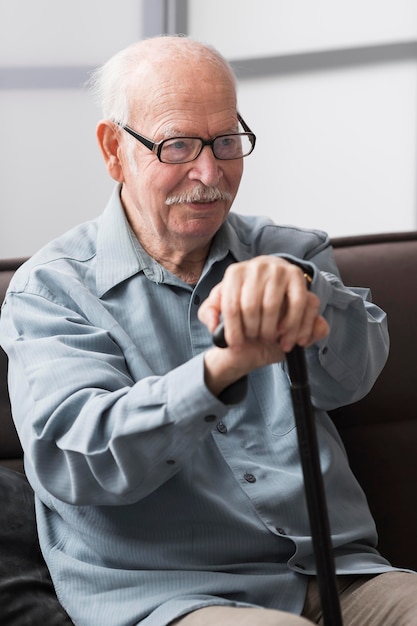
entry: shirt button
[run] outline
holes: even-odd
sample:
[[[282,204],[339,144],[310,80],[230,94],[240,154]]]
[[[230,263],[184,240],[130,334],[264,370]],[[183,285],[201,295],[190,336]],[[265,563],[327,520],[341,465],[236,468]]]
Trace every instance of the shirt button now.
[[[216,426],[218,431],[223,434],[227,433],[228,431],[227,427],[224,423],[220,422],[218,422],[217,426]]]
[[[194,301],[193,301],[195,305],[199,305],[201,300],[199,295],[197,293],[194,297]]]
[[[166,460],[166,463],[170,465],[171,465],[175,464],[175,460],[173,459],[170,459]]]
[[[216,420],[217,419],[215,415],[206,415],[204,418],[205,421],[209,423],[210,422],[212,422]]]
[[[244,475],[244,479],[249,483],[254,483],[256,482],[256,478],[253,474],[249,473],[245,473]]]
[[[281,535],[285,536],[286,534],[285,530],[281,528],[276,528],[277,532]]]
[[[325,355],[326,355],[328,351],[328,347],[324,347],[322,351],[322,354]]]
[[[295,567],[301,570],[305,570],[306,569],[304,565],[297,563],[293,565],[295,566]]]

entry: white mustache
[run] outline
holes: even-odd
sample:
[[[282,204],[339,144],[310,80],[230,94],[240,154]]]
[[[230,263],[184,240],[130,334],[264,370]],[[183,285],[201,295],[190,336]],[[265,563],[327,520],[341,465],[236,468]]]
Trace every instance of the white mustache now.
[[[182,204],[196,202],[212,202],[220,200],[228,201],[232,201],[233,197],[230,192],[221,190],[217,187],[197,187],[191,190],[175,195],[169,195],[164,203],[169,206],[175,204]]]

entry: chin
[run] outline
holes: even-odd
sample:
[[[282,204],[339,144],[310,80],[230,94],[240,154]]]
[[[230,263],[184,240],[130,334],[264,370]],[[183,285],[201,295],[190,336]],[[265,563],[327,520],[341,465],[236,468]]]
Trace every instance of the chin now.
[[[213,216],[202,218],[194,218],[189,220],[186,225],[185,231],[191,235],[199,236],[213,237],[222,225],[227,217],[227,213],[220,216]]]

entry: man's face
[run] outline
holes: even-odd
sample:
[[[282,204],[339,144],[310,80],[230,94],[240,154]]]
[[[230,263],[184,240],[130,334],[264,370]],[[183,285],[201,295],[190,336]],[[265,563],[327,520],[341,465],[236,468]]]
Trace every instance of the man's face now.
[[[210,146],[205,147],[196,160],[183,164],[166,164],[159,161],[155,154],[121,129],[121,141],[119,151],[123,174],[122,200],[130,223],[141,241],[152,239],[154,244],[158,239],[168,245],[192,249],[208,243],[224,221],[238,190],[243,168],[242,159],[226,161],[215,158]],[[176,69],[174,65],[156,80],[150,75],[146,85],[147,99],[138,98],[131,110],[131,118],[127,122],[134,130],[155,142],[172,137],[191,136],[211,139],[218,135],[237,132],[236,102],[234,86],[227,74],[212,68],[196,72],[189,68]],[[222,193],[227,192],[230,198],[211,201],[194,201],[186,200],[180,196],[200,189],[204,197],[204,188],[218,188]]]

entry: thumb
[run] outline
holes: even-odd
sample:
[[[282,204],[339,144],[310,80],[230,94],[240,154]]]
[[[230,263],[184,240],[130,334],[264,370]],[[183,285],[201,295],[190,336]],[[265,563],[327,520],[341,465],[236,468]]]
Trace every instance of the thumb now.
[[[330,329],[328,322],[321,316],[318,316],[315,321],[313,329],[312,334],[309,341],[306,345],[307,348],[312,345],[318,341],[323,339],[329,335]]]
[[[317,338],[316,340],[323,339],[329,334],[330,330],[330,328],[328,322],[321,316],[319,316],[316,321],[314,330]]]
[[[221,288],[219,283],[211,291],[208,297],[201,305],[198,311],[198,319],[207,326],[210,332],[213,332],[220,322],[221,310]]]

